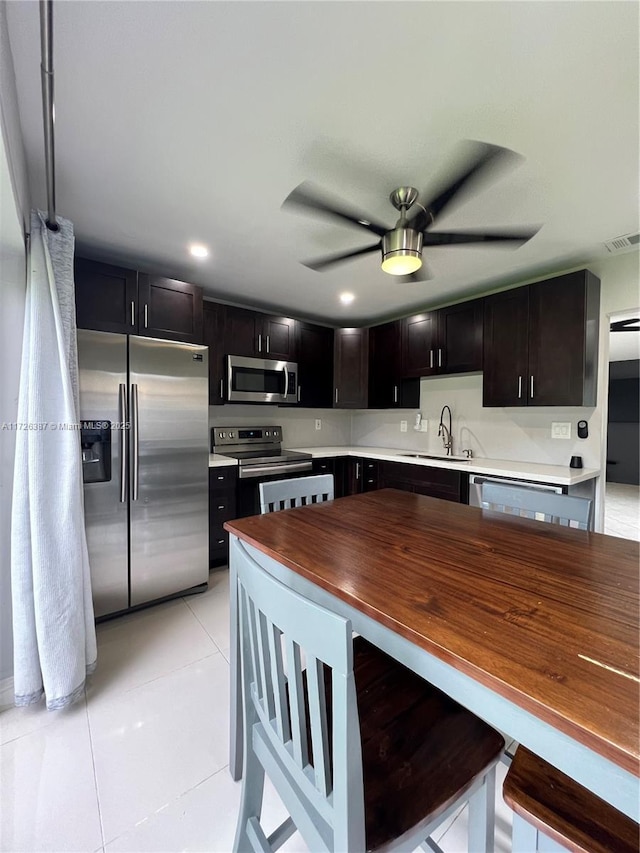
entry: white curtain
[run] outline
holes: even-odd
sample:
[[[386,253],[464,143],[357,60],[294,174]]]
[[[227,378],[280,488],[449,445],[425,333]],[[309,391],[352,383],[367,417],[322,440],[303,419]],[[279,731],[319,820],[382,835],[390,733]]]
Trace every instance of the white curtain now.
[[[96,662],[96,640],[84,519],[79,423],[78,381],[73,272],[74,239],[72,222],[58,217],[59,231],[48,230],[44,214],[32,211],[26,306],[20,387],[12,513],[12,589],[14,652],[14,688],[16,705],[28,705],[38,701],[44,693],[49,710],[65,707],[81,695],[87,673],[92,671]]]

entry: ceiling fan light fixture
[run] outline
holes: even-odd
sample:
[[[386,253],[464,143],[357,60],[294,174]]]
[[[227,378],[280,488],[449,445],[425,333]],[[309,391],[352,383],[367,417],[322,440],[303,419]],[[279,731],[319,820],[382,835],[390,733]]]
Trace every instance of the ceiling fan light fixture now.
[[[422,265],[421,255],[423,244],[423,234],[411,228],[399,227],[386,233],[382,239],[382,270],[392,275],[406,275],[417,271]]]

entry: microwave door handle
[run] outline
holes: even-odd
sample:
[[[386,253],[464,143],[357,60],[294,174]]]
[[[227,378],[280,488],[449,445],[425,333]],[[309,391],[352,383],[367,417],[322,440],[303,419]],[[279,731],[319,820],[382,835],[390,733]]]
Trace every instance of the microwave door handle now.
[[[227,392],[228,399],[231,400],[232,386],[233,388],[232,379],[232,368],[231,359],[228,355],[227,360],[228,377]]]
[[[289,386],[288,372],[287,365],[286,365],[281,369],[284,371],[285,383],[283,398],[286,400],[288,394]]]

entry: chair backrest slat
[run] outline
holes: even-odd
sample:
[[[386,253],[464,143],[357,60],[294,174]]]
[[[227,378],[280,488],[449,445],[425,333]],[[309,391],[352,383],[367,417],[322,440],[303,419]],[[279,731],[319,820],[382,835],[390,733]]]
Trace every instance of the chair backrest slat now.
[[[260,508],[262,514],[334,499],[334,480],[332,474],[327,474],[265,482],[259,484]]]
[[[590,499],[493,483],[484,483],[482,487],[482,504],[483,508],[557,524],[587,530],[589,525],[591,506]]]
[[[304,697],[302,667],[300,647],[289,638],[286,643],[287,670],[289,695],[289,705],[291,717],[291,728],[293,747],[293,755],[301,769],[309,763],[307,738],[308,725]]]
[[[307,679],[309,699],[313,763],[315,774],[316,788],[327,797],[332,789],[332,783],[330,777],[329,750],[329,736],[327,722],[327,713],[323,663],[317,659],[307,661]]]
[[[291,732],[286,687],[286,679],[284,671],[281,633],[277,627],[270,623],[268,635],[269,639],[269,646],[272,674],[272,681],[274,696],[274,704],[276,729],[281,740],[285,743],[291,739]]]

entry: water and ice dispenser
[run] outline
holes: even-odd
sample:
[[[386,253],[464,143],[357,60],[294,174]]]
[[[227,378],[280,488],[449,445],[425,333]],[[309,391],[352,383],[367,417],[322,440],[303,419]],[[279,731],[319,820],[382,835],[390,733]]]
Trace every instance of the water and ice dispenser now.
[[[81,440],[83,479],[83,483],[96,483],[107,482],[111,480],[111,421],[88,421],[82,420],[81,425]]]

